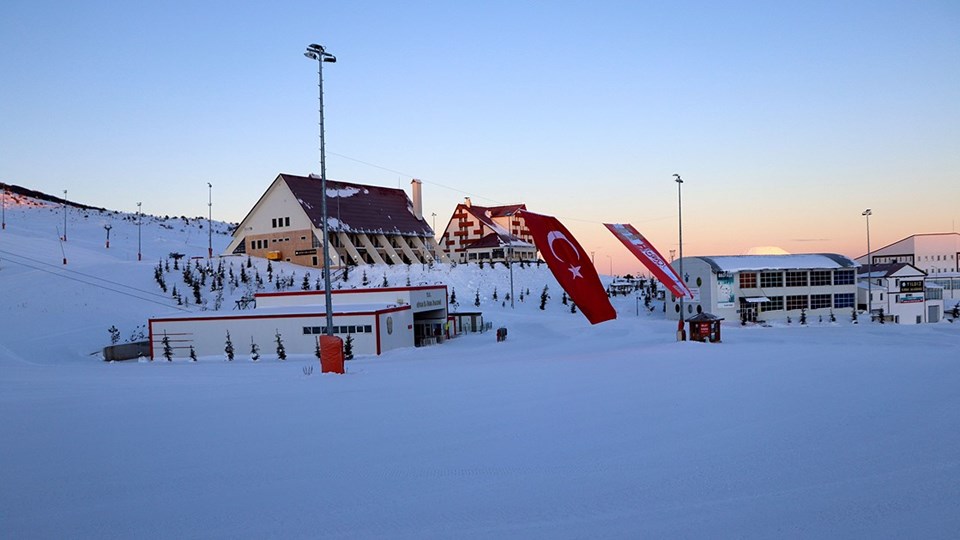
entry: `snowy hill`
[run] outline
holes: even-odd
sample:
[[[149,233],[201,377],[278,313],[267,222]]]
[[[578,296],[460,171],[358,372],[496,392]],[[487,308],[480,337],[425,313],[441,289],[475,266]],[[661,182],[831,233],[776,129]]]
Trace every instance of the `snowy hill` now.
[[[4,537],[245,538],[278,537],[530,538],[637,537],[954,537],[960,528],[960,362],[960,324],[902,326],[841,322],[767,328],[724,325],[722,344],[676,343],[673,323],[637,307],[634,298],[614,298],[619,318],[593,327],[560,303],[561,292],[546,267],[514,268],[516,308],[503,299],[510,286],[506,268],[463,266],[366,268],[368,284],[447,283],[463,308],[472,309],[478,291],[485,319],[509,328],[508,341],[496,343],[492,334],[471,334],[440,345],[357,358],[344,376],[306,374],[316,359],[296,356],[283,363],[266,349],[260,362],[206,357],[200,361],[103,363],[98,356],[114,325],[129,339],[154,314],[213,308],[217,299],[207,282],[199,306],[181,279],[182,268],[165,270],[169,253],[184,253],[183,263],[206,265],[207,221],[144,216],[141,232],[142,261],[137,260],[137,222],[130,214],[70,208],[61,252],[63,213],[59,205],[22,198],[6,209],[6,229],[0,232],[0,397],[0,531]],[[255,285],[226,283],[221,302],[225,310]],[[273,272],[301,287],[305,269],[274,262]],[[229,240],[227,224],[214,223],[213,248],[218,253]],[[266,262],[254,260],[249,271],[266,281]],[[362,269],[337,286],[362,286]],[[222,259],[238,275],[246,257]],[[169,291],[163,293],[153,275],[159,263]],[[551,297],[541,312],[538,297],[546,285]],[[170,294],[175,283],[185,302],[179,305]],[[110,248],[105,249],[106,225],[111,225]]]

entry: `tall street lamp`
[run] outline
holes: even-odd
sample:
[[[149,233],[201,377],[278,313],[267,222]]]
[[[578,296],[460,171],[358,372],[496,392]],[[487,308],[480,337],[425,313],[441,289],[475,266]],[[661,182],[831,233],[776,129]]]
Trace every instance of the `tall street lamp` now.
[[[137,202],[138,211],[137,214],[138,236],[138,261],[142,260],[141,241],[141,234],[142,214],[141,210],[142,202]]]
[[[212,258],[212,184],[208,182],[208,258]]]
[[[105,248],[109,250],[110,244],[110,232],[112,228],[112,225],[108,224],[104,224],[104,228],[106,231],[106,243]]]
[[[336,57],[326,51],[322,45],[310,44],[303,55],[318,62],[319,123],[321,190],[323,194],[321,201],[323,247],[322,245],[323,262],[325,310],[326,314],[326,335],[333,336],[332,298],[331,289],[329,251],[326,178],[325,169],[325,142],[322,69],[324,63],[336,63]]]
[[[869,218],[872,214],[871,209],[867,208],[861,215],[866,217],[867,242],[868,252],[868,259],[867,264],[868,268],[867,273],[868,288],[867,309],[868,315],[872,316],[872,253],[870,245],[870,237]]]
[[[609,268],[610,272],[609,275],[612,276],[613,276],[612,265],[612,255],[608,255],[610,254],[606,255],[609,261]]]
[[[678,186],[678,222],[679,244],[679,274],[682,280],[684,275],[683,270],[683,255],[682,232],[682,206],[681,189],[683,181],[678,173],[673,175]],[[677,339],[680,341],[685,341],[684,316],[684,295],[680,295],[680,309]]]
[[[2,212],[2,230],[5,230],[5,214],[6,200],[7,188],[4,184],[3,190],[3,194],[2,205],[0,205],[0,212]]]

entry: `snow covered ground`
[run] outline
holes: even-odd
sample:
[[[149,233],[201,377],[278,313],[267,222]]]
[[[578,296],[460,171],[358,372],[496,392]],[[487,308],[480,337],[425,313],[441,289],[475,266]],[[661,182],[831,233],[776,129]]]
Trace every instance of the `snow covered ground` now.
[[[508,341],[497,343],[493,333],[467,335],[436,346],[355,359],[344,376],[303,373],[312,356],[279,361],[265,345],[260,362],[251,362],[241,349],[234,363],[212,356],[199,361],[104,363],[96,353],[110,342],[107,328],[115,324],[125,340],[151,317],[178,308],[153,280],[153,268],[171,252],[206,254],[205,221],[144,219],[141,262],[137,262],[137,224],[124,214],[71,211],[62,254],[58,240],[59,208],[7,207],[7,229],[0,234],[0,536],[7,538],[120,537],[546,538],[649,537],[956,538],[960,523],[960,323],[906,326],[840,322],[767,328],[724,325],[722,344],[676,343],[673,323],[637,308],[633,298],[615,298],[619,319],[592,327],[560,303],[560,291],[546,268],[515,269],[516,290],[532,291],[515,309],[501,305],[510,280],[503,267],[370,268],[371,286],[387,277],[391,284],[444,282],[455,288],[461,306],[471,308],[477,290],[486,319],[509,329]],[[304,269],[277,263],[276,271],[300,283]],[[215,251],[228,243],[221,223],[213,239]],[[247,291],[226,287],[224,307]],[[545,311],[537,309],[544,284],[552,294]],[[112,224],[110,250],[104,249],[105,224]],[[359,286],[362,272],[353,272],[345,286]],[[173,270],[167,280],[184,288]]]

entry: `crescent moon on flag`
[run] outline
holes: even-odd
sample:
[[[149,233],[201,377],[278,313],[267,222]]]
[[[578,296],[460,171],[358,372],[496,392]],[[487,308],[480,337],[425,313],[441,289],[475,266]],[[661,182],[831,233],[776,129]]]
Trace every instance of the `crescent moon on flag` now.
[[[573,243],[562,233],[558,231],[552,231],[547,234],[548,247],[549,246],[551,252],[556,259],[562,262],[567,262],[557,255],[553,245],[555,241],[561,239],[569,245],[577,255],[577,259],[580,260],[580,255],[579,251]]]

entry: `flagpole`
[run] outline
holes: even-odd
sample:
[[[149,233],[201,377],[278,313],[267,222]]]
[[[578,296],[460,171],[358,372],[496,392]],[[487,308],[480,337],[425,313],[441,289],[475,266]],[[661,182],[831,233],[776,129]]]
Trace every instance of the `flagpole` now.
[[[683,280],[683,254],[682,231],[682,198],[681,189],[683,181],[679,174],[674,174],[675,180],[678,186],[678,223],[679,245],[679,275],[682,282]],[[680,305],[679,320],[677,336],[677,341],[685,341],[684,316],[684,294],[680,294]]]

